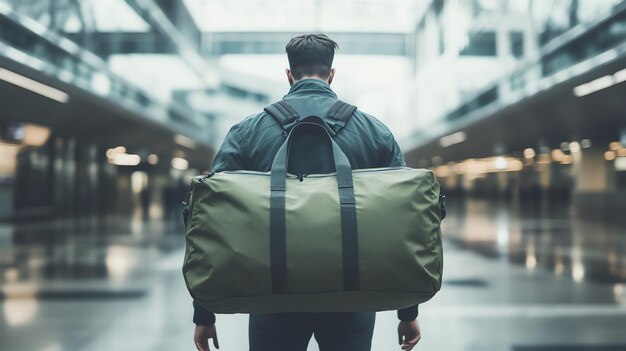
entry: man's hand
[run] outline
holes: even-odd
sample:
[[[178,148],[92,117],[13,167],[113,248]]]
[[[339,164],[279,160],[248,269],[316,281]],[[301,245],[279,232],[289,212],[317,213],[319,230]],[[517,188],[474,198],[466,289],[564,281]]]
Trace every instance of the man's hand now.
[[[197,325],[195,329],[194,338],[195,345],[198,351],[208,351],[210,350],[208,342],[208,339],[213,339],[213,344],[217,350],[219,347],[215,325],[207,326]]]
[[[400,321],[398,328],[398,340],[402,350],[412,350],[421,338],[420,327],[416,320],[408,322]]]

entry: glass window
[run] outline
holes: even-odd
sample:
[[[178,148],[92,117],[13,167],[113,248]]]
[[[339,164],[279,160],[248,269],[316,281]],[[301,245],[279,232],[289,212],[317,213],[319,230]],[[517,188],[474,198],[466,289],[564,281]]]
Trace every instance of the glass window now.
[[[516,31],[510,32],[510,37],[511,53],[514,57],[518,58],[522,58],[524,54],[524,37],[522,32]]]
[[[465,56],[496,56],[496,36],[495,32],[490,31],[488,32],[470,33],[469,40],[467,45],[460,53],[460,55]]]

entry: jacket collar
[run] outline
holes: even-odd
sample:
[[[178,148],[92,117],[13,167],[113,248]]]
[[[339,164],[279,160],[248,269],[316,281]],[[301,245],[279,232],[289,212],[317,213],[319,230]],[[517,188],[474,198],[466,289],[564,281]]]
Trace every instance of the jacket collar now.
[[[337,98],[336,94],[335,94],[327,83],[321,80],[313,78],[307,78],[301,80],[297,82],[291,87],[287,96],[309,95],[312,94],[326,96],[334,98]]]

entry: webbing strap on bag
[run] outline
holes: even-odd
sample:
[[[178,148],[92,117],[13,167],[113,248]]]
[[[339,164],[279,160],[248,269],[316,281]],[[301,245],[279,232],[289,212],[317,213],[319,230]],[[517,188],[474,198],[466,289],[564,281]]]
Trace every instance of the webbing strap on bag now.
[[[274,118],[284,131],[289,131],[292,123],[296,122],[299,118],[299,115],[286,101],[282,100],[264,108],[264,111]]]
[[[284,131],[290,132],[290,130],[299,119],[300,117],[297,111],[284,100],[281,100],[273,104],[264,108],[264,111],[274,118]],[[330,133],[333,135],[339,132],[346,124],[357,108],[356,106],[351,105],[339,100],[337,100],[326,114],[328,118],[324,122],[330,126]]]
[[[324,122],[321,118],[312,116],[306,119],[295,126],[277,153],[272,164],[271,171],[270,206],[270,258],[272,287],[273,293],[280,294],[287,293],[286,227],[285,199],[288,156],[290,141],[293,131],[303,125],[310,125],[317,126],[323,129],[332,145],[333,157],[335,165],[340,204],[342,241],[343,271],[343,288],[347,291],[359,290],[359,272],[358,239],[356,206],[351,166],[346,156],[324,127]]]
[[[345,125],[357,108],[357,107],[346,103],[338,99],[337,101],[329,110],[327,114],[328,119],[327,121],[335,133],[339,132]]]

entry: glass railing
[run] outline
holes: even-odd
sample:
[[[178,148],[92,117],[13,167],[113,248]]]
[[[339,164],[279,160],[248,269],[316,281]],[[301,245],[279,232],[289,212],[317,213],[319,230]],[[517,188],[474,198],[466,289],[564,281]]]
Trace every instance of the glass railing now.
[[[585,28],[590,26],[581,26],[581,28],[575,28],[562,43],[543,56],[541,60],[542,74],[545,77],[556,73],[562,70],[613,48],[626,41],[626,6],[622,6],[622,11],[612,13],[610,16],[597,23],[591,28]],[[556,40],[555,43],[560,44]],[[548,45],[548,49],[552,48]]]
[[[541,49],[539,58],[533,61],[521,63],[517,69],[499,81],[475,93],[458,106],[444,115],[441,119],[442,124],[478,118],[482,115],[486,115],[486,111],[505,106],[525,98],[601,65],[626,55],[626,0],[617,5],[610,11],[590,22],[580,24],[549,42]],[[414,134],[414,140],[418,140],[420,136],[433,134],[426,130],[421,130]],[[434,128],[440,130],[446,128]]]
[[[182,133],[205,145],[211,145],[211,119],[175,102],[162,101],[110,71],[105,62],[95,55],[83,49],[70,40],[57,35],[35,21],[13,11],[6,3],[0,2],[0,55],[71,85],[108,100],[147,118],[160,123],[178,133]]]

